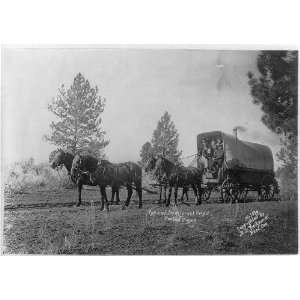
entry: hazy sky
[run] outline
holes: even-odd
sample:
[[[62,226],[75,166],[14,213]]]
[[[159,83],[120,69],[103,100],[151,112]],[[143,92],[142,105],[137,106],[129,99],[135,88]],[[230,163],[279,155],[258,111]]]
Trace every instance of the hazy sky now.
[[[90,82],[92,86],[98,85],[101,95],[107,99],[105,110],[103,114],[103,127],[110,142],[106,149],[106,153],[109,159],[114,162],[129,160],[138,161],[141,145],[150,139],[158,121],[165,111],[169,112],[178,130],[180,137],[179,149],[183,150],[183,156],[194,154],[196,150],[196,134],[217,129],[232,134],[232,128],[238,125],[246,127],[247,131],[239,134],[240,138],[269,145],[275,153],[278,149],[279,139],[260,122],[262,114],[259,107],[252,104],[246,75],[249,70],[256,72],[256,51],[232,51],[160,49],[149,50],[141,49],[48,49],[23,49],[17,48],[3,50],[3,69],[4,155],[4,164],[33,157],[38,161],[48,161],[48,155],[55,147],[42,141],[42,136],[49,132],[49,124],[54,116],[46,110],[48,103],[56,96],[58,87],[63,84],[69,87],[77,73],[81,72]]]

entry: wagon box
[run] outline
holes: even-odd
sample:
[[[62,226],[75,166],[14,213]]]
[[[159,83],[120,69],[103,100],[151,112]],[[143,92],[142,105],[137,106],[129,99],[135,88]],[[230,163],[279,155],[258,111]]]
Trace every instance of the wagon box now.
[[[200,133],[197,137],[197,144],[198,158],[197,162],[198,168],[203,162],[203,157],[207,164],[203,179],[203,183],[210,186],[217,185],[220,187],[222,193],[222,187],[226,188],[228,193],[228,188],[236,194],[233,198],[239,198],[238,194],[242,191],[248,191],[252,190],[256,191],[261,195],[265,195],[264,197],[270,198],[278,188],[274,175],[274,162],[271,150],[268,146],[251,142],[243,141],[232,135],[218,131]],[[219,159],[219,164],[214,163],[216,151],[222,152],[222,159]],[[214,178],[212,178],[211,172],[215,172]]]

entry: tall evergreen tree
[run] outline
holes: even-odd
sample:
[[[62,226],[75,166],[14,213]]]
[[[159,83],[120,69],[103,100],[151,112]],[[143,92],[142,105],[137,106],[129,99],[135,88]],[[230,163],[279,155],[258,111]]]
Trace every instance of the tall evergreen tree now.
[[[262,122],[270,129],[281,137],[281,150],[277,154],[277,158],[282,164],[276,172],[282,183],[282,187],[286,189],[287,185],[297,193],[297,159],[298,147],[297,138],[298,132],[297,128],[298,124],[298,51],[263,51],[258,55],[257,62],[257,67],[260,75],[256,76],[249,72],[248,75],[252,98],[254,104],[260,105],[263,112]]]
[[[102,157],[104,147],[108,145],[108,141],[104,140],[105,132],[101,128],[102,123],[101,114],[103,113],[105,104],[105,99],[99,95],[98,86],[91,87],[89,81],[85,79],[81,73],[78,73],[69,89],[66,89],[64,85],[59,88],[57,97],[53,99],[48,108],[56,117],[55,121],[51,122],[50,127],[51,131],[50,135],[46,135],[45,139],[49,142],[59,147],[66,148],[75,153],[79,150],[90,150],[98,157]]]
[[[298,51],[262,51],[257,58],[257,67],[260,73],[258,77],[254,76],[254,74],[250,72],[248,74],[253,102],[255,104],[261,105],[261,108],[264,113],[262,120],[263,122],[268,128],[277,133],[286,136],[297,136],[297,115],[298,93]]]
[[[158,122],[157,126],[153,133],[152,140],[151,139],[153,153],[156,155],[161,155],[175,163],[179,163],[182,152],[178,150],[179,135],[177,131],[169,113],[165,112],[164,114]]]

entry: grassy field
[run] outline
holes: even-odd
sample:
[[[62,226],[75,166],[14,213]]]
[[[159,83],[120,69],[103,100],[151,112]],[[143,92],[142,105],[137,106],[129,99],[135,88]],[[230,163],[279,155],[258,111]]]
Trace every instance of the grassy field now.
[[[80,208],[74,207],[77,196],[76,190],[53,191],[41,191],[11,196],[7,196],[5,200],[4,223],[4,254],[74,254],[131,255],[135,254],[144,255],[157,254],[166,255],[183,254],[187,255],[206,254],[285,254],[298,252],[297,211],[297,202],[293,201],[277,202],[252,202],[234,205],[214,203],[206,203],[200,206],[194,206],[191,201],[190,206],[182,204],[177,207],[171,205],[170,209],[156,205],[157,195],[144,194],[144,209],[138,209],[135,194],[128,210],[121,211],[121,206],[111,205],[109,213],[99,211],[100,195],[98,191],[85,189],[83,193],[83,204]],[[249,221],[249,215],[254,212],[265,215],[265,226],[259,228],[254,232],[245,232],[241,235],[239,228]],[[124,190],[121,192],[121,200],[125,198]]]

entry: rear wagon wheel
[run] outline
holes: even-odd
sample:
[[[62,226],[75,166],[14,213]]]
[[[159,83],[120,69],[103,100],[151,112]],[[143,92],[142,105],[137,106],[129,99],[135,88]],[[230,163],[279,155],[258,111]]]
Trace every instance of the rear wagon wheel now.
[[[202,197],[204,201],[208,201],[210,197],[212,190],[212,188],[205,188],[202,193]]]
[[[273,176],[269,175],[265,175],[262,180],[262,183],[260,187],[260,193],[259,191],[260,197],[259,201],[269,201],[273,199],[274,195],[277,190],[277,184]]]
[[[236,201],[238,197],[238,193],[239,193],[237,186],[230,178],[227,178],[223,183],[221,187],[221,193],[222,201],[225,203],[232,203]]]
[[[247,198],[248,190],[247,188],[240,188],[238,194],[238,201],[241,202],[245,202]]]

